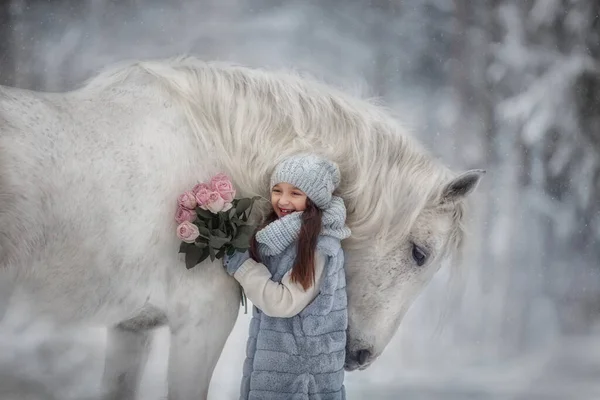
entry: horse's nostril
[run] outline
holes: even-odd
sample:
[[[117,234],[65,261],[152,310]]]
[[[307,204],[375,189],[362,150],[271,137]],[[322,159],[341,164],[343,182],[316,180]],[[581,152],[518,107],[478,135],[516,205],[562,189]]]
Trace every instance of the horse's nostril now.
[[[357,360],[360,365],[364,365],[367,361],[371,355],[371,354],[368,350],[364,350],[365,349],[358,351],[357,357],[359,359]]]

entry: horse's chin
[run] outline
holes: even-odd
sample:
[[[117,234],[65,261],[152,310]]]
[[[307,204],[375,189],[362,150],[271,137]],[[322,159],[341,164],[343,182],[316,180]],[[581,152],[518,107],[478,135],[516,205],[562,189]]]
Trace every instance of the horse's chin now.
[[[347,372],[352,372],[360,369],[358,365],[344,364],[344,370]]]
[[[369,360],[364,364],[360,364],[356,361],[351,359],[347,356],[345,362],[344,366],[344,370],[348,372],[357,371],[361,371],[365,370],[372,365],[376,358],[373,358]]]
[[[362,371],[367,369],[373,363],[369,363],[364,365],[360,365],[356,363],[345,363],[344,366],[344,370],[347,372],[358,371]]]

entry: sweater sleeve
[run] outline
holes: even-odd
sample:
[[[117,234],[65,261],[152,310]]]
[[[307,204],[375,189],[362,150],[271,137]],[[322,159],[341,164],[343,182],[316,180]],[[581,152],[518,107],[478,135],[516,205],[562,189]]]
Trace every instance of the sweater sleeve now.
[[[281,283],[271,280],[272,276],[266,266],[251,259],[244,262],[233,276],[241,284],[248,299],[265,314],[269,316],[287,318],[295,316],[311,303],[318,294],[326,259],[323,254],[317,251],[315,259],[315,283],[305,291],[300,283],[291,281],[291,270],[283,276]]]

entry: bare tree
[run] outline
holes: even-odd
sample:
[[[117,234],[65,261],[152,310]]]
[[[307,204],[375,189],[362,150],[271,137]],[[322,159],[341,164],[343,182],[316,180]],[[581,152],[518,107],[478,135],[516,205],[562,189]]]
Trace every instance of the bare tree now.
[[[528,305],[519,302],[522,296],[514,293],[524,281],[538,281],[541,289],[558,302],[565,304],[561,317],[568,318],[563,326],[575,329],[586,326],[591,320],[587,314],[575,319],[574,305],[587,303],[598,296],[594,289],[598,285],[597,270],[600,257],[600,121],[600,45],[598,29],[598,16],[600,5],[597,1],[549,2],[541,0],[525,2],[514,0],[495,0],[489,2],[488,35],[490,39],[486,86],[481,88],[491,98],[492,112],[488,134],[488,148],[494,167],[503,175],[501,181],[510,186],[501,185],[500,204],[510,205],[499,212],[491,214],[490,229],[502,223],[506,242],[497,256],[503,260],[495,269],[503,270],[509,268],[513,304],[505,307],[505,319],[518,320]],[[550,277],[546,282],[560,280],[560,285],[547,285],[543,278]],[[506,232],[507,222],[513,230]],[[504,222],[493,216],[500,215]],[[513,267],[526,264],[526,268]]]
[[[11,0],[2,0],[0,3],[0,84],[7,85],[13,84],[14,78],[14,61],[12,53],[12,29]]]

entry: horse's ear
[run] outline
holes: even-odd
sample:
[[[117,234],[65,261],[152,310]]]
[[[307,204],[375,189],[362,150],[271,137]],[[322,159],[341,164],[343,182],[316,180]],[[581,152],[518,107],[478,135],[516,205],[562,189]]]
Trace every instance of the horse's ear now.
[[[476,170],[470,170],[461,174],[448,183],[443,189],[442,198],[442,202],[461,200],[472,193],[478,185],[481,178],[487,172],[484,170],[478,169]]]

